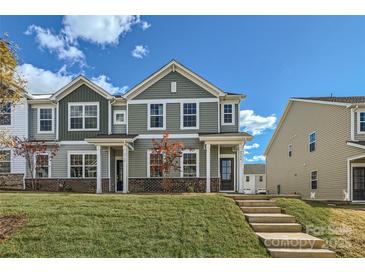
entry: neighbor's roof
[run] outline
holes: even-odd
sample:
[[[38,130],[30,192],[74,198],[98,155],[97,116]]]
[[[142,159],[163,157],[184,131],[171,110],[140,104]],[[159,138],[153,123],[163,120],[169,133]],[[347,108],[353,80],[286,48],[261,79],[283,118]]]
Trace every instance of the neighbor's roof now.
[[[348,103],[352,104],[361,103],[365,103],[365,96],[354,96],[336,97],[331,96],[329,97],[295,97],[291,99],[295,99],[306,100],[323,101],[325,102],[344,103]]]
[[[265,164],[245,164],[244,167],[244,174],[265,174]]]

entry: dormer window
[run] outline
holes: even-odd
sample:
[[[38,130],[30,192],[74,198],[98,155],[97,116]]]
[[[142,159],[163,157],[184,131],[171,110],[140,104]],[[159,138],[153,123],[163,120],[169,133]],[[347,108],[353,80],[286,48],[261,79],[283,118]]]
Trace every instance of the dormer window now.
[[[68,131],[90,131],[99,130],[99,102],[89,102],[87,103],[69,103],[68,110],[69,116]]]
[[[222,125],[234,125],[235,123],[235,118],[234,114],[235,110],[235,105],[233,104],[223,104],[222,111],[222,118],[221,116],[222,121]]]

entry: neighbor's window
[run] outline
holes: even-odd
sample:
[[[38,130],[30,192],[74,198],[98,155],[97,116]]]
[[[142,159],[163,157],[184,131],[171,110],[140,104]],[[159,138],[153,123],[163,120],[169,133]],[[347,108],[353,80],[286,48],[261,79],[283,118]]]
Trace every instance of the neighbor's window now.
[[[249,182],[250,181],[250,177],[248,176],[246,176],[246,182]]]
[[[183,127],[181,128],[197,128],[198,119],[197,118],[197,103],[184,103],[183,106]]]
[[[0,126],[5,125],[11,125],[11,104],[9,103],[5,103],[7,104],[0,105]]]
[[[263,182],[263,176],[259,176],[259,182]]]
[[[163,129],[164,127],[164,105],[162,104],[150,104],[149,107],[149,128],[152,129]]]
[[[163,158],[163,154],[159,153],[155,153],[151,152],[149,156],[149,176],[152,177],[161,177],[163,176],[162,171]]]
[[[115,111],[114,112],[114,124],[125,124],[126,122],[125,111],[123,110],[117,110]]]
[[[292,157],[293,151],[293,146],[294,145],[290,144],[288,146],[288,157]]]
[[[38,129],[39,127],[39,132],[52,132],[53,130],[53,109],[51,108],[39,108],[38,111],[39,122]]]
[[[38,178],[48,178],[49,176],[49,155],[45,154],[40,154],[35,156],[36,161],[35,168],[35,177]]]
[[[311,189],[313,190],[317,189],[318,185],[318,173],[317,171],[313,171],[310,173],[311,181]]]
[[[86,104],[73,104],[69,106],[69,116],[70,114],[69,123],[69,129],[72,130],[98,130],[98,125],[99,121],[98,114],[99,113],[98,109],[99,105],[96,103],[90,103]]]
[[[10,173],[11,171],[11,154],[10,150],[0,150],[0,173]]]
[[[309,152],[312,152],[316,150],[316,132],[314,132],[310,134],[309,137]]]
[[[361,132],[365,132],[365,112],[359,112],[359,117],[358,115],[359,123],[359,131]]]
[[[71,154],[70,157],[70,177],[85,178],[93,178],[97,177],[97,158],[96,154],[92,154],[88,153],[89,154]]]
[[[197,168],[198,158],[197,151],[185,151],[187,152],[183,152],[182,159],[183,165],[182,169],[183,173],[183,177],[197,177]]]
[[[233,125],[234,123],[234,104],[224,104],[223,107],[223,124],[229,124]]]

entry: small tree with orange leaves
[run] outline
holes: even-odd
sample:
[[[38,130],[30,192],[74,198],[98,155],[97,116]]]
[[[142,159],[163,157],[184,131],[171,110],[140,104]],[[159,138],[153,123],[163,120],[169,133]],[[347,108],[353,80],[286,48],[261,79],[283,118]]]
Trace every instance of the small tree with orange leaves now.
[[[170,176],[171,171],[180,170],[179,160],[182,156],[182,152],[184,149],[184,144],[178,141],[176,142],[171,142],[169,139],[170,134],[167,130],[160,141],[152,140],[153,145],[153,149],[151,153],[150,160],[153,164],[151,167],[153,172],[157,172],[155,175],[163,177],[161,186],[164,192],[172,192],[172,180]]]

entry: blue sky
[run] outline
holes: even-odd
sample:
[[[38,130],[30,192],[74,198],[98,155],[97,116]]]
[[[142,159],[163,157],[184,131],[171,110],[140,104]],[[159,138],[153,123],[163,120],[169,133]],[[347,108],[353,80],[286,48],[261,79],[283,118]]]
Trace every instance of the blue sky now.
[[[211,82],[226,91],[245,93],[247,98],[241,105],[241,120],[246,130],[255,136],[250,145],[257,143],[253,148],[247,150],[246,159],[254,161],[254,159],[262,160],[261,156],[283,111],[289,97],[298,96],[329,96],[364,95],[365,79],[365,17],[337,16],[186,16],[96,17],[92,18],[52,16],[0,16],[0,33],[7,32],[20,47],[19,54],[22,63],[19,69],[28,79],[29,88],[34,92],[54,91],[60,86],[76,75],[82,73],[112,92],[122,92],[131,87],[172,59],[176,59]]]

